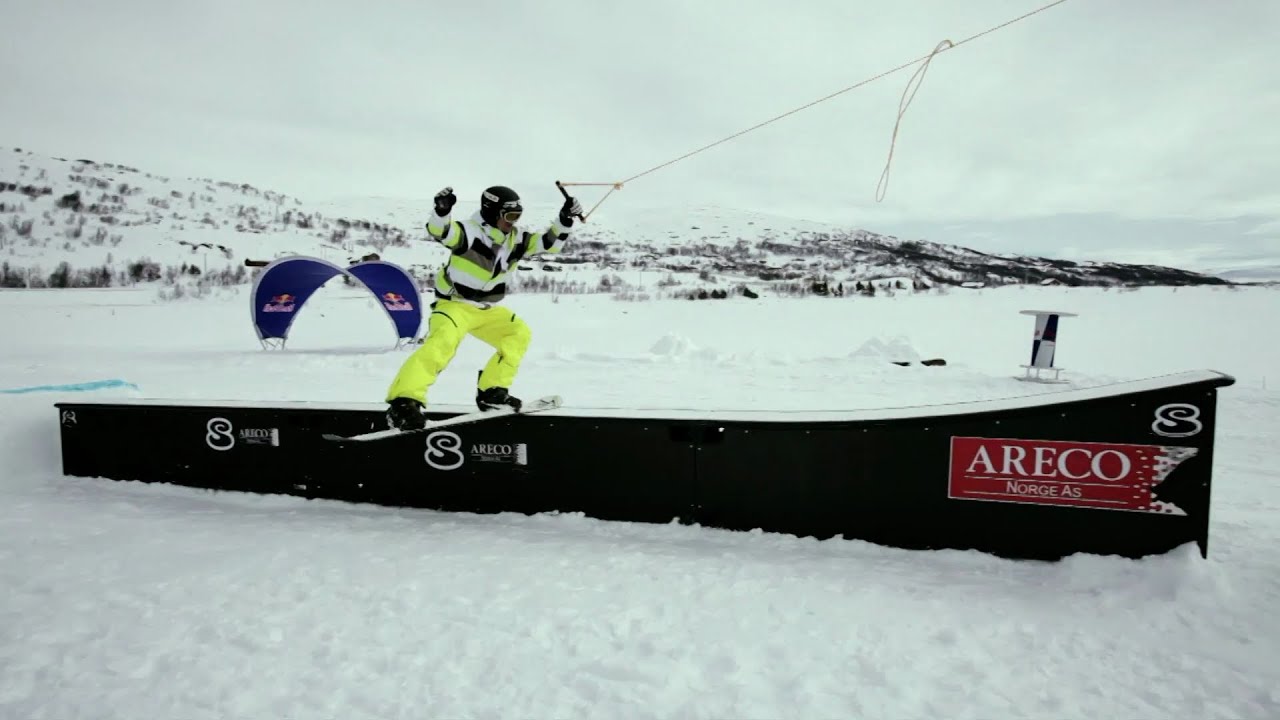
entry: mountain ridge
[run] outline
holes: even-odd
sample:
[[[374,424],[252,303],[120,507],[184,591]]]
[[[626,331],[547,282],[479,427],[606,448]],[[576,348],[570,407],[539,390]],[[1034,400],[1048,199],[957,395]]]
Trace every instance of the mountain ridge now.
[[[424,285],[447,253],[435,243],[422,242],[429,201],[368,198],[343,202],[310,202],[248,184],[202,178],[170,179],[121,164],[40,155],[15,148],[0,155],[0,287],[83,287],[198,278],[204,283],[237,284],[252,281],[244,262],[262,262],[288,255],[315,255],[344,265],[372,255],[406,266]],[[561,255],[533,257],[523,262],[512,291],[640,292],[697,297],[712,294],[873,294],[879,290],[918,290],[1052,284],[1075,286],[1228,285],[1227,279],[1170,267],[1106,262],[1082,262],[982,251],[920,239],[905,239],[861,229],[716,206],[637,210],[621,206],[608,209],[578,228],[572,250]],[[530,227],[554,216],[555,206],[530,204],[524,216]],[[470,213],[474,204],[463,198],[456,213]]]

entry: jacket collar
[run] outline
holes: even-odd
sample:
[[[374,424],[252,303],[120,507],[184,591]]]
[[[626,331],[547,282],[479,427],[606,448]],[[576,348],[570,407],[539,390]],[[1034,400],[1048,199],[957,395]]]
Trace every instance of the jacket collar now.
[[[470,219],[481,231],[482,235],[486,237],[492,244],[504,244],[510,237],[518,232],[517,226],[513,225],[511,233],[505,235],[495,226],[488,224],[478,210],[471,215]]]

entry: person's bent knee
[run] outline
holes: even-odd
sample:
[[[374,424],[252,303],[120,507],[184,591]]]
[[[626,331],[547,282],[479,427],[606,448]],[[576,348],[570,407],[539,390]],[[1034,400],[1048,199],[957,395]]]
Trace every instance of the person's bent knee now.
[[[532,330],[528,325],[522,321],[517,320],[518,326],[512,334],[509,341],[511,345],[519,349],[521,353],[530,345],[532,338]]]

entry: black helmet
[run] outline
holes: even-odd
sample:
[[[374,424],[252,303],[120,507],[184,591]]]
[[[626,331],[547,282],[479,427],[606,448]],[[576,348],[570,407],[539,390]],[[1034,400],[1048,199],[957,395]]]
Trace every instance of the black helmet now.
[[[522,212],[522,207],[518,194],[509,187],[501,186],[493,186],[488,188],[482,193],[481,202],[481,215],[485,222],[492,226],[496,226],[500,218],[512,223],[518,220]]]

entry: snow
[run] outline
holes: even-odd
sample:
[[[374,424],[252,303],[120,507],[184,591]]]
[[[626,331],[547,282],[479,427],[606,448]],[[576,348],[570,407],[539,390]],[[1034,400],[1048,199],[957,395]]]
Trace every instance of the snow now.
[[[0,717],[365,718],[432,717],[1056,717],[1264,718],[1280,716],[1280,487],[1275,459],[1280,448],[1280,338],[1263,330],[1280,309],[1280,290],[1003,288],[887,297],[621,302],[604,295],[515,295],[508,302],[533,327],[534,341],[514,389],[526,397],[560,392],[570,412],[840,413],[1067,392],[1179,373],[1224,372],[1238,380],[1220,392],[1209,559],[1190,546],[1142,561],[1079,555],[1054,564],[1010,561],[975,552],[898,550],[865,543],[685,526],[606,522],[575,515],[456,514],[67,477],[60,472],[56,401],[102,399],[255,402],[377,403],[405,355],[366,293],[337,285],[321,289],[295,324],[289,351],[262,351],[249,321],[244,286],[201,299],[160,302],[155,288],[0,291],[0,389],[121,379],[138,387],[0,396]],[[1038,306],[1078,313],[1061,321],[1057,358],[1068,386],[1019,383],[1035,320],[1019,313]],[[429,397],[436,404],[467,407],[488,347],[468,339]],[[946,367],[896,366],[886,359],[904,354],[948,359]]]

